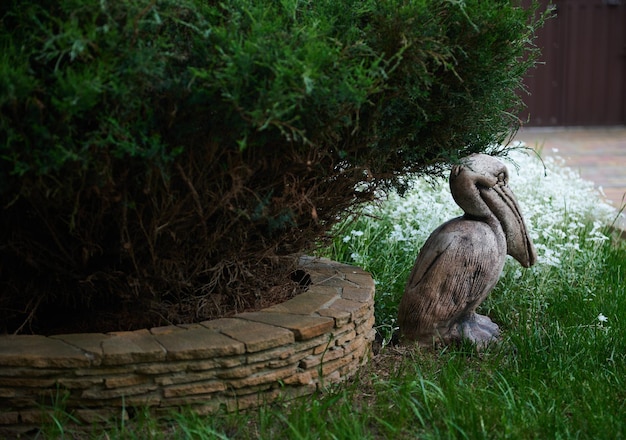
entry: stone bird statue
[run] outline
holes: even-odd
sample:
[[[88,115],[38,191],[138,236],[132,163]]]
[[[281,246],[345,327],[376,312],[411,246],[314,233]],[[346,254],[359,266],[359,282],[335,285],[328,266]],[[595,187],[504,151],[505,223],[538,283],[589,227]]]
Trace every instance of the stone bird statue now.
[[[464,159],[450,171],[450,188],[454,201],[464,210],[464,215],[446,222],[433,231],[419,253],[411,273],[399,306],[398,320],[401,340],[416,341],[421,345],[431,346],[437,342],[448,343],[466,338],[481,348],[499,338],[499,327],[486,316],[477,314],[475,310],[486,298],[496,284],[503,268],[507,254],[513,256],[523,267],[531,267],[536,261],[536,251],[528,233],[517,202],[508,185],[509,175],[506,166],[498,160],[485,154],[474,154]]]

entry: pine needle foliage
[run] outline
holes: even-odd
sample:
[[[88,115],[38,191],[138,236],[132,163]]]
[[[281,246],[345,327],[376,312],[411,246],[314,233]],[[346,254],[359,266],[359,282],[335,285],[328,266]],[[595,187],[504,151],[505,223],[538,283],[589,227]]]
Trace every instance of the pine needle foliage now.
[[[374,198],[380,189],[401,187],[406,173],[438,173],[442,164],[501,143],[518,124],[515,114],[522,75],[534,62],[533,32],[542,20],[510,1],[374,0],[223,0],[131,0],[120,2],[101,0],[6,0],[0,8],[0,262],[1,283],[0,318],[9,332],[51,332],[71,309],[93,324],[107,314],[127,317],[114,325],[129,327],[203,319],[262,305],[294,268],[297,256],[323,237],[334,223],[359,203]]]

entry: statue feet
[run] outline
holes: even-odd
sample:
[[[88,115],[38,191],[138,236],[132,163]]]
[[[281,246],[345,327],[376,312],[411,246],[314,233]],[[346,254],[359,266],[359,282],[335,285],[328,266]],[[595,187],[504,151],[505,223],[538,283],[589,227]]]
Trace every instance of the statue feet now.
[[[479,348],[485,348],[489,343],[498,342],[500,333],[498,325],[493,322],[489,317],[475,313],[472,313],[458,323],[458,331],[461,337],[470,341]]]

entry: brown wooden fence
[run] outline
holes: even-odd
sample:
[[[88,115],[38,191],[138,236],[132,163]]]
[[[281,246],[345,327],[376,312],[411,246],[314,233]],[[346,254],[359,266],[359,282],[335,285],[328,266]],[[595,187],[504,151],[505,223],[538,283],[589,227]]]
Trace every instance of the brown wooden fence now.
[[[525,84],[531,95],[523,96],[528,109],[521,117],[531,126],[583,126],[626,125],[626,0],[540,0],[542,10],[550,8],[552,16],[538,34],[537,44],[542,50],[541,64],[529,72]]]

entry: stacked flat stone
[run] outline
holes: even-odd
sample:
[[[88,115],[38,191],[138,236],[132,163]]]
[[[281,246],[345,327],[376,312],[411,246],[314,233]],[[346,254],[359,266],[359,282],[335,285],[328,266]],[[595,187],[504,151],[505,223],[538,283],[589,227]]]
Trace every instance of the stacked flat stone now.
[[[55,401],[85,424],[105,422],[114,417],[127,417],[132,408],[147,408],[157,416],[163,416],[178,408],[190,408],[201,414],[246,409],[277,400],[287,400],[304,395],[351,377],[368,358],[374,335],[374,284],[371,276],[359,268],[322,259],[302,257],[300,266],[311,278],[312,283],[308,290],[286,302],[255,312],[237,314],[233,317],[186,325],[160,327],[129,332],[70,334],[46,337],[35,335],[0,335],[0,433],[16,433],[45,423]]]

